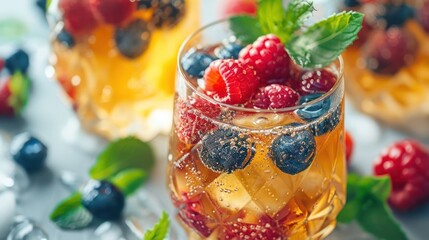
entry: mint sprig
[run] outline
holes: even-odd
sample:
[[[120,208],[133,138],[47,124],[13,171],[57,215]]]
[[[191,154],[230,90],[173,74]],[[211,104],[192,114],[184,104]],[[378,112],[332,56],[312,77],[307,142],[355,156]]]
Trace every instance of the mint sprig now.
[[[287,51],[295,63],[307,68],[325,67],[339,57],[343,51],[357,38],[357,35],[361,28],[363,19],[363,14],[355,12],[344,12],[333,15],[325,19],[310,26],[304,26],[304,22],[310,17],[314,10],[313,5],[311,1],[291,0],[286,9],[282,6],[282,0],[258,0],[257,19],[245,18],[241,16],[237,16],[230,19],[231,29],[238,39],[245,39],[244,43],[248,44],[250,39],[255,39],[259,36],[266,34],[272,33],[278,36],[284,44]],[[251,35],[246,33],[251,31]],[[260,35],[255,36],[256,32]]]
[[[365,177],[354,174],[349,174],[347,182],[347,202],[337,219],[341,223],[349,223],[356,220],[364,230],[373,235],[379,239],[385,239],[406,240],[407,238],[405,234],[396,221],[390,208],[387,203],[387,199],[390,193],[391,189],[390,179],[387,177]]]
[[[91,224],[93,218],[91,214],[82,206],[81,201],[81,193],[74,193],[68,198],[62,201],[55,209],[50,215],[50,219],[59,227],[63,229],[76,230],[84,228]]]
[[[170,224],[170,222],[168,216],[164,211],[158,223],[150,230],[146,231],[143,240],[164,240],[167,236]]]
[[[126,196],[132,195],[133,193],[139,189],[142,184],[146,181],[148,177],[148,173],[144,170],[138,169],[128,169],[130,170],[125,170],[112,177],[110,180],[110,182],[120,189],[122,193]]]

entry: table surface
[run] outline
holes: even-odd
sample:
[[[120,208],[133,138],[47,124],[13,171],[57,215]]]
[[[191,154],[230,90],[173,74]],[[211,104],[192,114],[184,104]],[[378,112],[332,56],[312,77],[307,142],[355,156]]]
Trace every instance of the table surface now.
[[[39,173],[31,176],[30,187],[18,197],[16,212],[27,216],[35,220],[49,235],[50,239],[72,240],[81,239],[92,239],[93,229],[67,232],[59,230],[49,219],[49,214],[60,199],[64,198],[70,194],[70,190],[60,183],[60,174],[66,171],[84,177],[92,164],[97,154],[105,146],[103,141],[82,132],[70,107],[64,99],[59,87],[54,81],[47,79],[45,72],[49,50],[48,36],[49,30],[44,19],[34,6],[33,2],[28,0],[16,0],[12,3],[4,1],[0,2],[0,56],[8,54],[16,47],[24,47],[31,55],[31,65],[29,73],[34,84],[32,89],[30,101],[21,119],[12,119],[0,118],[0,129],[11,135],[26,131],[30,132],[44,141],[50,149],[46,169]],[[351,170],[364,174],[370,174],[373,160],[377,157],[383,147],[395,141],[409,136],[381,126],[371,119],[353,110],[353,107],[347,104],[346,117],[346,127],[355,138],[356,147],[351,166]],[[166,188],[165,166],[167,159],[167,136],[160,136],[150,142],[157,153],[157,163],[156,168],[149,182],[144,186],[143,190],[159,201],[160,207],[172,213],[173,209],[168,196]],[[407,213],[395,213],[411,240],[426,240],[429,233],[429,204]],[[339,226],[329,239],[371,239],[354,226]],[[202,0],[203,22],[213,21],[213,7],[215,1]],[[0,207],[0,216],[4,216],[5,209]],[[0,199],[4,197],[0,192]],[[9,26],[15,26],[12,30]]]

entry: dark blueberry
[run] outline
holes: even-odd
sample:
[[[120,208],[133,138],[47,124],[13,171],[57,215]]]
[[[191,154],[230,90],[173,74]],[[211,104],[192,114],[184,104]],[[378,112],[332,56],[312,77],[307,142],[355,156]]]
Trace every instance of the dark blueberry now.
[[[123,194],[117,187],[110,183],[106,181],[90,181],[84,188],[82,192],[82,205],[95,217],[101,220],[107,221],[110,220],[116,220],[120,218],[125,205],[125,198]]]
[[[381,15],[378,16],[378,19],[385,21],[386,26],[384,27],[389,28],[395,26],[399,27],[403,25],[409,19],[413,18],[415,13],[414,9],[408,5],[404,3],[400,4],[387,4],[385,5]]]
[[[165,26],[172,27],[177,24],[185,13],[185,0],[161,0],[158,5],[154,12],[153,17],[152,19],[156,27],[160,27]]]
[[[230,59],[228,58],[238,59],[239,53],[243,47],[239,44],[234,42],[228,42],[215,50],[215,54],[218,58],[223,59]]]
[[[213,57],[207,54],[192,50],[189,52],[182,58],[181,63],[184,70],[192,77],[202,78],[206,69],[216,58]]]
[[[311,126],[311,130],[315,136],[319,136],[331,131],[337,126],[340,120],[341,116],[341,110],[339,105],[336,110],[332,112],[329,111],[331,106],[331,102],[330,98],[326,98],[311,105],[297,110],[296,112],[299,117],[308,122],[314,121]],[[324,93],[314,93],[312,94],[306,95],[301,98],[299,104],[301,105],[305,103],[308,103],[321,97]]]
[[[57,41],[63,45],[68,48],[73,48],[75,45],[75,41],[72,35],[64,29],[63,29],[58,33],[57,37]]]
[[[199,152],[200,158],[204,165],[216,172],[225,172],[230,173],[236,170],[245,168],[251,161],[255,153],[254,147],[247,141],[248,137],[230,129],[227,130],[219,129],[205,136],[202,141],[202,146]]]
[[[149,9],[156,5],[157,5],[157,3],[161,0],[138,0],[137,5],[138,3],[138,8],[141,9]]]
[[[308,130],[303,129],[301,130],[293,130],[292,129],[293,133],[284,134],[278,137],[273,141],[269,154],[271,158],[274,162],[277,167],[282,171],[288,174],[294,175],[303,171],[309,167],[313,161],[315,156],[316,148],[316,144],[315,139],[312,133]],[[293,123],[285,127],[298,127],[302,125],[298,123]]]
[[[46,4],[47,0],[37,0],[36,2],[36,6],[44,13],[46,13],[46,8],[47,2]]]
[[[117,28],[114,35],[116,46],[120,53],[124,56],[131,59],[135,58],[141,55],[148,47],[151,35],[151,31],[148,22],[141,19],[136,19],[124,27]]]
[[[47,156],[48,151],[46,146],[38,139],[29,135],[28,133],[23,133],[14,137],[12,142],[10,151],[13,159],[29,173],[35,172],[39,170],[44,166]]]
[[[8,70],[12,74],[17,71],[20,71],[25,74],[27,72],[29,65],[29,57],[27,53],[24,50],[20,49],[17,51],[8,58],[7,58],[5,62],[5,66]]]
[[[360,6],[360,4],[359,0],[345,0],[344,2],[345,6],[350,7],[356,7]]]

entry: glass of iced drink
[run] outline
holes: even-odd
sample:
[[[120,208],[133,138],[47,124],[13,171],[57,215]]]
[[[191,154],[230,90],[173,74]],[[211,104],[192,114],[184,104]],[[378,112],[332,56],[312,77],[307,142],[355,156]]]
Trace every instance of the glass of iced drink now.
[[[170,151],[168,169],[169,186],[172,200],[178,211],[178,217],[187,231],[189,239],[323,239],[334,229],[337,215],[345,203],[346,177],[344,138],[344,90],[343,65],[341,57],[322,69],[303,69],[291,61],[278,37],[272,34],[261,36],[252,44],[246,46],[234,36],[229,21],[225,20],[210,25],[196,32],[184,43],[180,52],[176,83],[174,109],[174,122],[170,140]],[[291,79],[298,75],[304,84]],[[260,62],[253,65],[247,63]]]
[[[128,135],[136,135],[143,139],[150,139],[160,133],[168,133],[171,125],[176,59],[179,48],[186,36],[199,27],[200,20],[199,10],[200,0],[53,0],[49,8],[49,18],[52,31],[52,53],[50,62],[54,68],[53,78],[60,83],[85,129],[108,138],[115,138]]]

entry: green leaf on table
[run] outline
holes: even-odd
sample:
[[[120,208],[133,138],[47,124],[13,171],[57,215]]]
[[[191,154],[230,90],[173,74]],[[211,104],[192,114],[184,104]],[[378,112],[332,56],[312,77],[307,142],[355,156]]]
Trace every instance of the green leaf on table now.
[[[10,85],[11,97],[10,96],[9,101],[10,107],[11,105],[14,110],[14,112],[19,114],[26,105],[28,101],[30,88],[30,81],[27,76],[23,74],[19,71],[16,71],[12,76],[10,81]]]
[[[236,15],[238,16],[234,16],[229,19],[230,27],[230,28],[234,33],[238,40],[244,44],[250,44],[254,42],[258,37],[263,35],[264,34],[257,19],[251,16],[245,15]]]
[[[108,179],[124,170],[131,169],[141,169],[149,173],[153,167],[155,162],[155,157],[152,149],[150,145],[134,137],[129,137],[117,140],[109,144],[103,152],[99,155],[95,164],[90,171],[90,176],[95,179],[99,180]]]
[[[46,11],[48,11],[50,6],[52,2],[52,0],[46,0],[46,4],[45,8],[46,6]]]
[[[27,32],[27,28],[24,22],[19,19],[13,18],[8,18],[0,20],[0,42],[5,40],[9,41],[12,40],[16,40],[24,36]]]
[[[323,67],[331,63],[338,58],[345,49],[347,47],[354,42],[361,28],[363,19],[363,14],[355,12],[341,12],[343,13],[336,14],[311,26],[298,35],[293,36],[290,42],[286,43],[286,47],[291,58],[298,64],[304,67],[308,67],[312,68],[319,67]]]
[[[164,211],[158,223],[150,230],[146,231],[143,240],[164,240],[167,236],[170,224],[170,222],[168,216]]]
[[[148,173],[144,170],[140,169],[128,169],[130,170],[126,170],[122,171],[114,176],[110,179],[110,182],[120,189],[122,193],[126,196],[132,195],[135,191],[139,189],[142,184],[146,181],[148,177]]]
[[[50,219],[59,227],[66,230],[75,230],[84,228],[88,226],[92,222],[93,218],[91,214],[82,206],[81,201],[81,193],[74,193],[72,196],[66,199],[59,204],[50,215]]]

